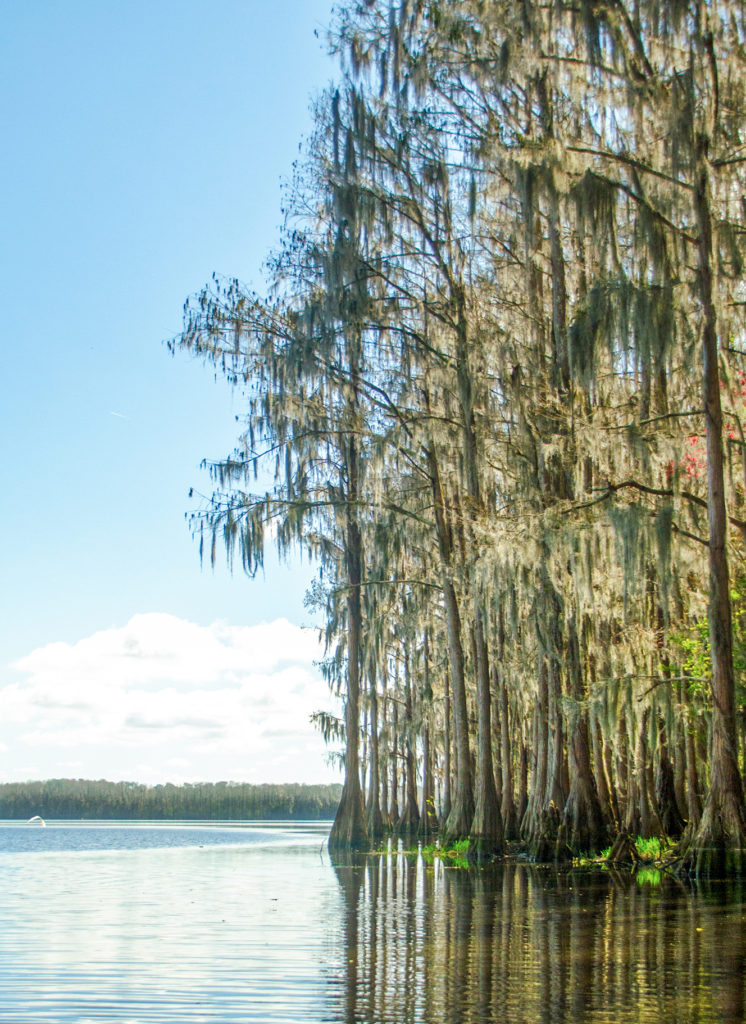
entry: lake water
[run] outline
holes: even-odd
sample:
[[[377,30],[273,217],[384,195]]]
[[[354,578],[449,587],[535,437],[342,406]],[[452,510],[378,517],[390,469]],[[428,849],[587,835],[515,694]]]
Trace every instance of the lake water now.
[[[0,1021],[18,1024],[145,1024],[206,1022],[283,1024],[525,1024],[650,1024],[744,1023],[746,948],[745,888],[735,883],[700,890],[649,875],[640,882],[626,875],[563,873],[523,865],[473,872],[426,866],[419,858],[369,857],[361,864],[331,865],[325,846],[328,824],[214,825],[51,824],[47,828],[0,823]]]

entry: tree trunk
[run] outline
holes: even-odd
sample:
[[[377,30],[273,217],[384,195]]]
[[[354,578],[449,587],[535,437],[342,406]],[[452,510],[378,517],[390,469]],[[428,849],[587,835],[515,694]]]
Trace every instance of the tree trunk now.
[[[444,682],[444,756],[442,805],[440,809],[441,815],[441,820],[445,821],[450,813],[452,801],[451,797],[452,787],[451,728],[451,707],[449,673],[446,668]]]
[[[521,737],[519,764],[519,787],[517,805],[517,821],[522,822],[526,813],[528,802],[528,766],[529,760],[527,746]]]
[[[698,876],[720,876],[746,872],[746,819],[743,788],[738,762],[729,575],[726,550],[727,528],[723,467],[722,416],[718,362],[717,318],[713,295],[713,228],[708,150],[709,138],[703,134],[695,137],[696,175],[694,194],[698,232],[698,278],[702,308],[703,388],[706,434],[709,542],[709,596],[708,619],[711,657],[712,727],[710,788],[699,825],[686,854],[685,865]],[[714,63],[711,36],[708,47]]]
[[[412,744],[412,700],[409,656],[405,652],[404,661],[405,691],[405,788],[404,805],[397,829],[402,835],[411,836],[417,832],[420,820],[420,815],[417,803],[416,782],[416,767]]]
[[[674,770],[669,754],[669,748],[667,740],[667,733],[664,721],[660,717],[658,723],[659,745],[658,760],[655,781],[655,789],[659,816],[663,827],[666,834],[674,838],[680,837],[683,831],[684,823],[677,800],[675,788]]]
[[[379,747],[378,718],[378,698],[376,684],[376,673],[375,660],[371,659],[369,674],[370,731],[369,786],[366,807],[366,819],[368,834],[371,840],[380,839],[384,831],[383,815],[381,811],[380,796],[380,770]]]
[[[391,793],[389,807],[389,817],[392,829],[397,827],[400,817],[398,799],[399,782],[398,775],[399,760],[398,751],[399,738],[398,721],[398,705],[395,699],[393,705],[393,726],[391,748]]]
[[[690,834],[693,835],[700,822],[702,813],[702,802],[700,794],[700,782],[698,773],[696,749],[692,727],[687,721],[684,725],[685,730],[686,756],[686,788],[688,828]]]
[[[426,719],[423,730],[422,786],[421,814],[419,828],[419,835],[426,839],[430,837],[437,831],[438,825],[434,796],[433,758],[429,719]],[[430,676],[430,664],[429,635],[426,629],[423,644],[423,690],[424,700],[429,707],[432,703],[432,688]]]
[[[422,766],[423,776],[421,812],[418,834],[426,840],[438,832],[438,820],[435,808],[432,754],[432,747],[430,735],[430,728],[426,725],[423,731],[423,749]]]
[[[538,862],[545,862],[553,859],[557,833],[560,822],[560,812],[551,795],[557,789],[557,783],[553,776],[559,762],[552,747],[558,739],[550,721],[549,708],[549,668],[545,657],[542,662],[539,674],[539,690],[534,719],[534,768],[531,778],[531,791],[525,815],[522,822],[521,833],[527,845],[531,859]]]
[[[567,622],[568,639],[566,655],[572,682],[572,694],[574,705],[571,722],[570,748],[570,790],[564,811],[555,849],[555,859],[563,860],[581,853],[596,853],[605,846],[608,835],[608,829],[602,813],[591,765],[589,738],[588,713],[585,700],[587,689],[579,645],[580,640],[574,618]]]
[[[596,715],[592,713],[590,722],[593,768],[597,791],[603,817],[609,827],[618,825],[611,798],[611,786],[607,774],[604,753],[604,743],[601,731]]]
[[[360,778],[359,750],[360,734],[360,653],[362,629],[362,616],[360,591],[362,572],[362,546],[360,532],[351,500],[347,510],[347,573],[349,589],[347,599],[348,630],[347,687],[345,710],[346,739],[345,760],[345,775],[342,795],[328,841],[330,851],[365,848],[369,844]],[[351,494],[357,495],[357,453],[355,443],[349,445],[349,474]]]
[[[483,614],[477,600],[475,588],[475,643],[477,658],[477,713],[478,717],[477,736],[476,808],[470,832],[469,859],[479,863],[502,855],[504,851],[504,842],[502,821],[495,782],[492,745],[491,700],[488,657],[483,624]]]
[[[514,794],[514,786],[509,711],[507,688],[502,671],[498,670],[498,680],[500,707],[500,728],[502,787],[502,797],[501,810],[505,840],[516,840],[518,836],[518,819]]]
[[[444,837],[447,843],[467,837],[474,815],[474,802],[463,647],[461,635],[461,620],[453,578],[453,549],[452,534],[448,524],[438,465],[432,444],[427,451],[440,557],[447,629],[449,659],[452,693],[452,713],[455,737],[456,759],[456,780],[450,811],[444,826]]]
[[[380,797],[380,806],[383,824],[384,832],[391,830],[391,820],[389,816],[389,762],[391,758],[391,751],[385,751],[384,756],[379,758],[381,790]],[[386,689],[386,676],[384,671],[382,679],[382,699],[381,703],[382,735],[388,736],[387,719],[387,707],[388,699]]]
[[[625,832],[632,836],[638,835],[644,838],[659,837],[665,833],[659,817],[650,780],[648,757],[647,733],[650,709],[646,708],[642,714],[637,731],[634,768],[630,775],[627,800],[627,811],[625,819]]]

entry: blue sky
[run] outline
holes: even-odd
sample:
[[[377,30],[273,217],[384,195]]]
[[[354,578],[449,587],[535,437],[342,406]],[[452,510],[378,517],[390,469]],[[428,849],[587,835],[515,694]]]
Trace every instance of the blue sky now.
[[[299,725],[309,706],[327,703],[326,690],[311,665],[311,647],[297,628],[308,620],[301,601],[311,573],[307,566],[269,566],[266,577],[251,581],[224,568],[202,570],[185,521],[189,489],[210,490],[199,461],[231,451],[242,402],[204,364],[169,355],[163,342],[180,330],[182,303],[217,271],[262,288],[262,263],[279,238],[281,189],[310,127],[309,101],[335,74],[323,46],[332,0],[177,0],[123,3],[28,1],[6,6],[0,50],[0,100],[5,159],[0,163],[4,337],[0,352],[4,553],[0,609],[0,778],[115,776],[153,781],[220,778],[311,781],[336,777],[326,766],[319,740]],[[226,730],[240,700],[253,724],[291,717],[298,736],[245,749]],[[222,669],[211,671],[215,658],[206,654],[202,677],[181,685],[185,664],[200,664],[189,643],[204,654],[216,642]],[[291,665],[300,675],[284,687],[280,677]],[[279,619],[278,631],[244,632]],[[140,660],[138,672],[128,678],[126,665]],[[283,651],[271,651],[281,634]]]

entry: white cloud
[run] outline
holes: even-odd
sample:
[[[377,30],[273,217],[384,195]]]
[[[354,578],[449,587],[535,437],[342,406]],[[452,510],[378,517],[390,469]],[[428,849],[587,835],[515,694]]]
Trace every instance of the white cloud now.
[[[316,631],[303,629],[283,619],[242,628],[219,623],[206,627],[163,613],[137,614],[123,627],[98,632],[73,644],[56,643],[34,650],[12,666],[20,677],[0,691],[4,712],[0,750],[9,770],[31,756],[49,764],[45,776],[60,774],[53,769],[70,763],[70,751],[75,750],[77,774],[134,778],[139,769],[144,781],[237,778],[259,781],[321,781],[335,777],[326,766],[324,746],[308,721],[312,711],[332,704],[326,686],[312,663],[322,655]],[[244,763],[242,775],[226,774],[226,765],[235,766]]]

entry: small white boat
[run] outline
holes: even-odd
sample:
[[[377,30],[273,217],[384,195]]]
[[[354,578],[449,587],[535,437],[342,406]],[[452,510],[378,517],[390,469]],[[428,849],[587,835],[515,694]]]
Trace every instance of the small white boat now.
[[[46,823],[43,818],[38,815],[36,815],[27,820],[27,824],[37,825],[41,826],[46,827]]]

